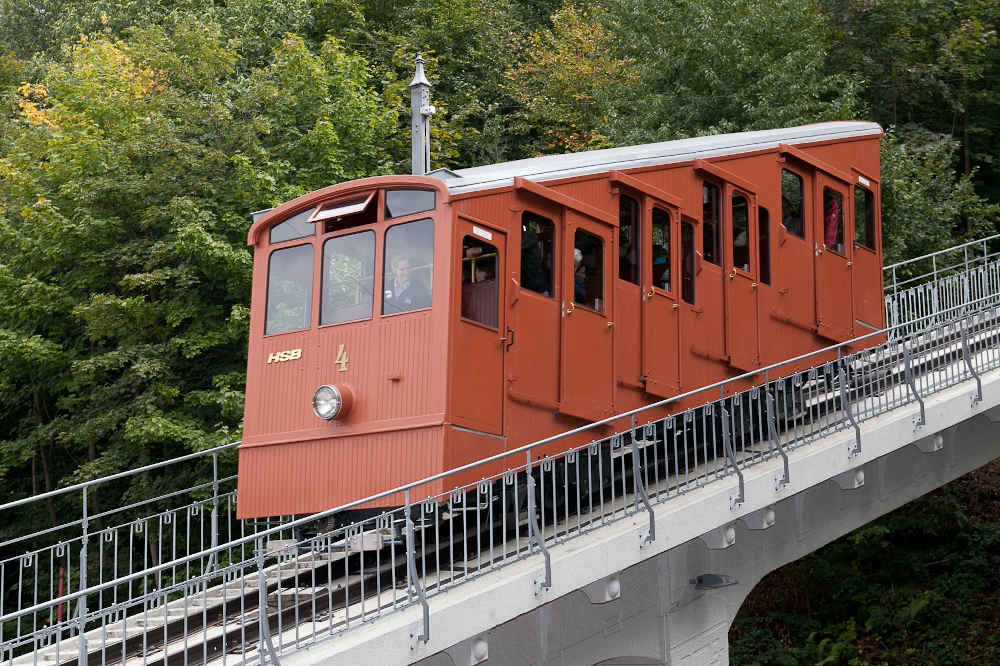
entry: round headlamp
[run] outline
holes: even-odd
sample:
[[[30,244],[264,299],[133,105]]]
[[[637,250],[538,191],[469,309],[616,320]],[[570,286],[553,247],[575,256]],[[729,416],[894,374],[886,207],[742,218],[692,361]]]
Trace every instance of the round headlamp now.
[[[312,400],[312,407],[315,415],[319,418],[325,420],[331,420],[344,417],[349,412],[353,402],[353,393],[345,386],[323,385],[315,390]]]
[[[341,412],[343,405],[343,398],[341,393],[335,386],[323,385],[316,389],[313,396],[312,403],[313,411],[318,418],[326,420],[331,420],[337,417]]]

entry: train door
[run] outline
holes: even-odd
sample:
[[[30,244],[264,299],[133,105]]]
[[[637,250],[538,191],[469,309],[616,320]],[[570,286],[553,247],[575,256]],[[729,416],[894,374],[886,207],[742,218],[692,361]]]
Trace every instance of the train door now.
[[[869,329],[881,329],[883,325],[884,309],[883,301],[880,241],[878,237],[879,227],[876,219],[877,205],[871,182],[860,175],[853,187],[854,234],[853,257],[854,264],[852,269],[853,279],[855,319],[857,324]],[[859,329],[855,333],[860,335],[866,332]]]
[[[475,430],[498,435],[503,433],[504,350],[506,345],[504,300],[506,243],[505,233],[481,223],[473,223],[459,216],[456,221],[459,253],[457,257],[460,292],[455,347],[460,353],[454,365],[453,418],[455,424]]]
[[[677,251],[679,232],[679,215],[677,211],[664,205],[649,202],[644,218],[651,221],[646,237],[643,265],[644,269],[642,280],[644,286],[643,305],[642,366],[646,392],[661,397],[669,397],[679,392],[679,309],[678,298],[680,257]]]
[[[729,194],[729,209],[726,217],[725,242],[727,246],[725,254],[727,271],[726,288],[726,337],[729,356],[729,365],[742,370],[752,370],[759,365],[757,270],[756,205],[754,196],[735,188],[727,187]]]
[[[817,330],[819,334],[831,340],[841,341],[853,338],[854,324],[852,289],[852,260],[853,254],[852,231],[846,206],[850,202],[848,185],[816,171],[816,200],[819,204],[819,214],[815,216],[815,255]]]
[[[613,322],[610,318],[611,305],[608,301],[611,283],[612,229],[566,208],[564,214],[565,228],[562,276],[563,325],[562,330],[560,412],[594,421],[612,415],[613,389]]]

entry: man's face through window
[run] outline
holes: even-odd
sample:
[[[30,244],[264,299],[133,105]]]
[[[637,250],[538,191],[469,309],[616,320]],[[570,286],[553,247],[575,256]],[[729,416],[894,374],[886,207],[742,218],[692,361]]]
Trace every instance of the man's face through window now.
[[[404,284],[409,281],[411,268],[410,263],[408,259],[399,259],[395,264],[393,270],[394,278],[398,284]]]

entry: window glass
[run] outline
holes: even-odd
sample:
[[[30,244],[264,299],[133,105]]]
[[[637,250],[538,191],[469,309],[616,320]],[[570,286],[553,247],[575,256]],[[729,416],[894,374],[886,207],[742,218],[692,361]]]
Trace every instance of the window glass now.
[[[321,205],[316,214],[316,221],[324,221],[324,233],[328,233],[376,223],[377,219],[377,207],[373,202],[376,198],[377,192],[370,192],[363,194]]]
[[[619,278],[635,284],[640,284],[639,259],[640,255],[640,221],[639,206],[635,199],[621,194],[620,199],[619,253]]]
[[[671,276],[670,229],[670,215],[665,211],[659,208],[654,208],[652,214],[652,284],[666,291],[671,291]]]
[[[307,221],[313,213],[314,209],[308,209],[274,226],[270,229],[269,242],[275,244],[309,236],[314,234],[315,228],[313,224]]]
[[[824,243],[826,249],[831,250],[840,254],[844,254],[843,237],[843,198],[841,194],[829,188],[824,187],[823,198],[823,205],[824,215],[823,219]]]
[[[801,238],[805,238],[804,229],[804,215],[803,204],[804,192],[803,179],[796,173],[783,169],[781,173],[782,201],[782,223],[788,232]]]
[[[524,212],[522,219],[521,258],[520,272],[522,288],[547,296],[554,295],[553,274],[553,267],[555,227],[551,220],[529,212]]]
[[[604,312],[603,283],[603,241],[597,236],[579,228],[575,233],[573,254],[574,268],[574,296],[573,301],[578,305],[600,312]]]
[[[854,190],[856,243],[873,250],[875,249],[874,225],[874,197],[871,191],[855,185]]]
[[[733,194],[732,199],[732,235],[733,267],[746,272],[750,271],[749,258],[749,205],[746,197],[740,194]]]
[[[758,244],[759,256],[760,283],[771,284],[770,271],[769,221],[769,213],[767,209],[762,207],[758,207],[758,220],[759,240]]]
[[[718,186],[710,183],[703,183],[703,255],[705,260],[717,265],[721,265],[720,195]]]
[[[497,277],[498,255],[494,246],[472,236],[465,236],[462,245],[462,288],[461,311],[462,317],[495,328],[498,324],[498,286]]]
[[[388,219],[401,217],[434,209],[435,205],[435,192],[424,190],[387,190],[385,194],[385,218]]]
[[[383,315],[431,307],[431,297],[433,266],[434,225],[432,220],[428,218],[394,226],[388,229],[385,237],[384,285]]]
[[[265,334],[272,334],[304,329],[310,326],[312,298],[313,270],[313,244],[305,244],[276,250],[269,256]]]
[[[695,303],[694,251],[694,238],[695,234],[693,224],[685,220],[681,226],[681,295],[683,300],[688,303],[694,305]]]
[[[323,258],[320,324],[325,325],[370,318],[372,314],[374,281],[374,257],[375,235],[373,231],[364,232],[331,238],[324,243]]]

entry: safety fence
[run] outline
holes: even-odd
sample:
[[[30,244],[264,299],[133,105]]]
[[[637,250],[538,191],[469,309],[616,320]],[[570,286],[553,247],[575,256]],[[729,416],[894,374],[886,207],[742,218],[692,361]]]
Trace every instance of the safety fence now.
[[[648,540],[656,540],[651,507],[719,479],[735,477],[734,507],[744,501],[743,471],[766,460],[782,460],[784,473],[775,483],[788,484],[787,452],[846,428],[855,431],[855,454],[861,451],[860,422],[906,404],[923,403],[924,397],[1000,367],[997,261],[982,262],[893,292],[898,303],[925,303],[907,293],[931,285],[954,300],[931,300],[931,312],[900,305],[895,324],[881,331],[698,390],[697,395],[718,391],[716,401],[672,414],[671,406],[689,393],[313,516],[256,521],[235,520],[235,476],[219,476],[219,457],[229,453],[234,444],[1,505],[0,516],[65,493],[79,495],[82,516],[0,544],[0,548],[24,550],[0,562],[0,660],[4,663],[66,663],[84,658],[102,664],[137,659],[144,663],[254,663],[268,660],[416,603],[424,608],[424,625],[412,640],[428,640],[428,600],[446,589],[526,557],[541,556],[546,564],[540,588],[551,583],[549,550],[599,527],[642,512],[649,513]],[[88,499],[105,484],[193,464],[212,465],[212,480],[101,512],[88,512]],[[376,516],[308,539],[295,536],[319,518],[391,498],[397,505]],[[624,421],[627,429],[551,454],[561,440]],[[478,480],[411,502],[459,475]],[[475,473],[501,467],[501,474]],[[759,385],[742,391],[749,380]]]

